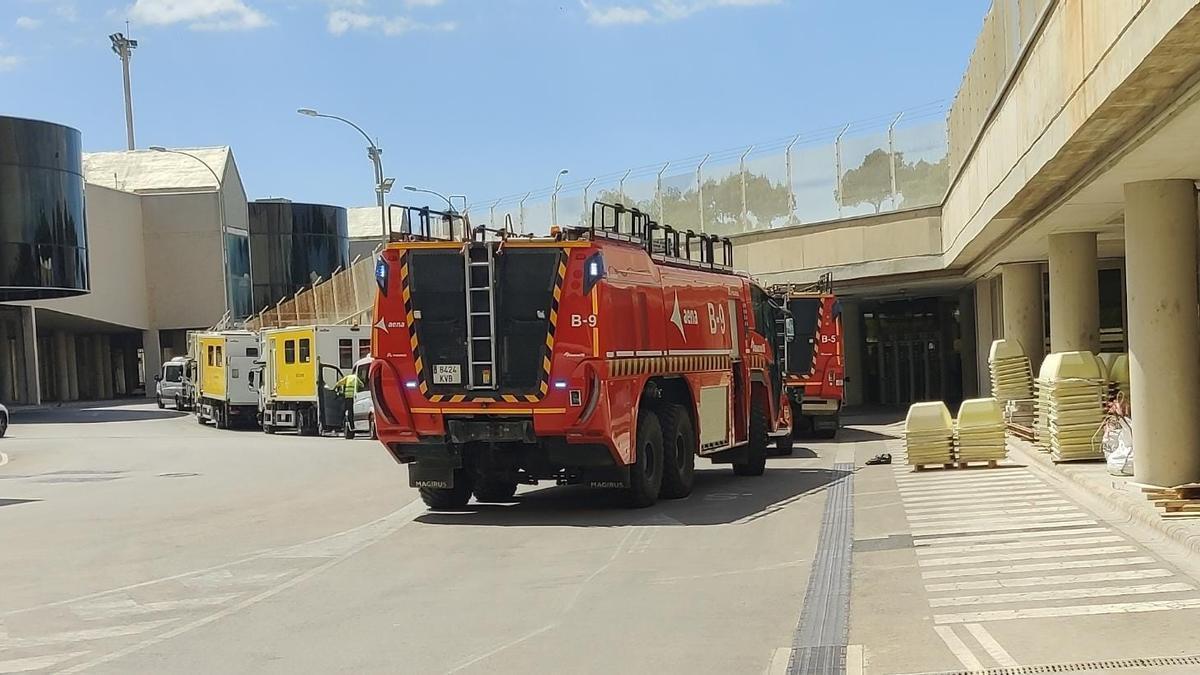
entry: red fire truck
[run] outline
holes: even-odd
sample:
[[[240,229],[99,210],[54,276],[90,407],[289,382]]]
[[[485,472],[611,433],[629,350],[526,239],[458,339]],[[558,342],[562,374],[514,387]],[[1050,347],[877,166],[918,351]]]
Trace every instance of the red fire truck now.
[[[481,502],[511,499],[518,484],[535,484],[540,480],[623,489],[631,506],[648,506],[660,498],[682,498],[691,492],[696,456],[731,465],[737,475],[762,475],[771,436],[790,436],[790,413],[783,390],[784,313],[765,291],[732,269],[732,244],[726,239],[660,226],[643,213],[617,205],[595,203],[590,227],[563,229],[546,238],[518,237],[509,231],[463,226],[464,236],[454,236],[455,215],[406,208],[417,233],[395,234],[377,262],[373,365],[370,374],[378,437],[397,462],[408,465],[410,482],[432,509],[460,508],[474,495]],[[445,238],[432,237],[430,223],[438,219],[451,225]]]
[[[839,417],[844,398],[844,356],[841,307],[833,291],[831,274],[824,274],[817,283],[809,286],[785,285],[772,288],[772,294],[784,300],[793,323],[793,330],[788,343],[785,381],[792,411],[795,436],[810,433],[820,438],[835,438],[840,422]],[[778,445],[785,452],[791,448],[784,440]]]

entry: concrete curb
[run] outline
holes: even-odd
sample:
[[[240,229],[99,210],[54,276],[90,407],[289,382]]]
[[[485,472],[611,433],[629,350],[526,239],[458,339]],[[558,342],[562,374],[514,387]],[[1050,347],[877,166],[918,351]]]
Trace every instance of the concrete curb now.
[[[1082,491],[1082,501],[1100,501],[1109,509],[1125,516],[1130,521],[1155,531],[1168,541],[1184,548],[1189,555],[1200,555],[1200,529],[1190,528],[1184,523],[1167,521],[1160,516],[1147,500],[1138,501],[1127,491],[1114,488],[1110,482],[1101,481],[1079,472],[1054,464],[1048,455],[1029,448],[1027,442],[1009,437],[1008,442],[1010,453],[1037,470],[1064,483],[1069,482],[1075,488]]]

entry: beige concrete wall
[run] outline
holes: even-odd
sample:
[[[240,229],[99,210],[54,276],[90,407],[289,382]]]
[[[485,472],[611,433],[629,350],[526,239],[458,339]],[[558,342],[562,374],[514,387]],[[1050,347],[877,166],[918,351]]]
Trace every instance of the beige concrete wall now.
[[[147,274],[141,201],[139,196],[88,183],[86,187],[86,212],[88,232],[88,250],[91,293],[76,297],[27,303],[31,305],[129,327],[144,329],[151,325],[147,288]]]
[[[145,229],[146,276],[150,281],[148,292],[153,325],[161,330],[212,326],[224,313],[221,239],[219,235],[218,200],[215,192],[142,195],[142,210]]]
[[[829,224],[816,224],[733,236],[736,266],[769,283],[793,281],[804,282],[826,271],[834,271],[837,278],[856,278],[880,274],[882,269],[901,271],[911,265],[931,269],[940,268],[940,219],[935,208],[849,219]]]

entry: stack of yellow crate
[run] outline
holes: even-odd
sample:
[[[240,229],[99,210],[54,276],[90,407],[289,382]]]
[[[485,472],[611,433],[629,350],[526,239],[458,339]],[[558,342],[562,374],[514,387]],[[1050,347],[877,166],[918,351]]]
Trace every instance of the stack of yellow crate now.
[[[913,403],[907,414],[904,432],[908,464],[914,466],[951,464],[954,460],[954,437],[953,420],[944,403],[938,402]]]
[[[1016,340],[1002,340],[993,341],[989,355],[989,369],[992,385],[992,396],[1002,403],[1011,400],[1027,400],[1033,398],[1033,386],[1030,363],[1020,342]]]
[[[1004,407],[994,398],[966,399],[961,405],[955,425],[955,442],[957,459],[960,463],[977,462],[987,462],[992,465],[1006,457]]]
[[[1097,434],[1103,419],[1104,383],[1103,364],[1089,351],[1054,353],[1047,357],[1039,374],[1039,432],[1045,432],[1045,438],[1039,437],[1039,444],[1048,447],[1055,462],[1103,459]]]

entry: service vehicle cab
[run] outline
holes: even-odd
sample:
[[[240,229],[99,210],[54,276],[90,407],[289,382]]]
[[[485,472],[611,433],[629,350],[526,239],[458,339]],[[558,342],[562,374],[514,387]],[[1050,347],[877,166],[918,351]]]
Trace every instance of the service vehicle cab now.
[[[172,358],[163,364],[160,371],[155,377],[155,389],[157,406],[161,409],[165,407],[166,402],[170,402],[179,410],[188,409],[189,405],[185,400],[186,396],[185,374],[189,361],[189,357],[182,356]]]
[[[342,430],[345,424],[347,403],[331,389],[361,358],[371,353],[370,329],[357,326],[328,325],[279,328],[262,330],[261,391],[261,425],[266,434],[281,430],[297,430],[304,435],[314,435],[329,430]]]
[[[473,495],[482,502],[511,498],[518,484],[544,480],[623,489],[631,505],[648,506],[660,496],[679,499],[691,493],[696,456],[732,465],[738,475],[762,474],[770,435],[788,432],[789,414],[782,402],[783,309],[747,277],[733,271],[730,240],[660,226],[641,212],[597,202],[591,227],[565,229],[548,238],[525,238],[477,227],[439,240],[429,235],[432,217],[454,222],[460,216],[419,210],[405,222],[420,223],[420,234],[395,235],[378,262],[373,365],[370,372],[377,436],[397,461],[408,466],[410,480],[431,508],[459,508]]]
[[[793,331],[788,346],[787,388],[796,434],[810,433],[821,438],[834,438],[840,426],[840,414],[844,399],[845,371],[841,306],[833,291],[831,274],[824,274],[817,283],[808,286],[784,285],[775,287],[771,290],[785,302],[792,320]]]
[[[209,420],[214,421],[217,427],[223,429],[233,425],[253,423],[257,414],[258,393],[254,387],[250,373],[254,368],[259,353],[258,336],[253,332],[241,330],[200,333],[196,335],[196,359],[197,367],[196,416],[199,423],[204,424]]]

